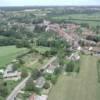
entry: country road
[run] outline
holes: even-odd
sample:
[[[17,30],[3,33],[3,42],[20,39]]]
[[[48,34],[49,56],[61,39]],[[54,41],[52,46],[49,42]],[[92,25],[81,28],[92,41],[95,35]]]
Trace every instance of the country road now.
[[[21,83],[17,85],[11,93],[7,98],[6,100],[14,100],[15,96],[16,97],[20,90],[24,88],[27,81],[31,76],[31,74],[29,74],[28,77],[25,78]],[[51,58],[48,62],[48,63],[41,67],[44,69],[51,63],[55,60],[56,60],[57,56],[56,58],[55,56]]]
[[[11,93],[7,98],[6,100],[14,100],[15,96],[16,97],[20,90],[24,88],[26,83],[29,78],[30,78],[31,74],[30,74],[21,82],[19,82],[21,83],[17,85]]]

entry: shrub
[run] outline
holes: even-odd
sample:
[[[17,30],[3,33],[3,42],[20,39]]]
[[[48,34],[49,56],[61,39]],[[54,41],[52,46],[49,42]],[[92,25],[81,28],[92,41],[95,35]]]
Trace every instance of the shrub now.
[[[46,89],[50,88],[50,85],[47,81],[44,86],[45,90]]]

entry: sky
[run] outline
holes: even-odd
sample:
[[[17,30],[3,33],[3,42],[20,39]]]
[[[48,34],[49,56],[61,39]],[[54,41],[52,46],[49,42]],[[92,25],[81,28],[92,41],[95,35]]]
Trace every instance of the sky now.
[[[0,0],[0,6],[42,6],[46,5],[44,6],[51,5],[59,5],[57,6],[64,5],[100,5],[100,0]]]

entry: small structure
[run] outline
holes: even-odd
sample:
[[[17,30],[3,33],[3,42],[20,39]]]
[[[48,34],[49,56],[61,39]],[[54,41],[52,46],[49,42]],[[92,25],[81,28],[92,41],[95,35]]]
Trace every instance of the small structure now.
[[[67,59],[74,61],[76,61],[80,59],[80,57],[78,53],[72,53],[70,57]]]
[[[3,74],[4,73],[4,69],[0,69],[0,74]]]
[[[16,71],[18,70],[13,70],[13,66],[14,68],[13,64],[9,64],[5,70],[3,74],[3,78],[5,78],[7,80],[19,80],[21,77],[21,72]]]
[[[36,95],[34,98],[34,100],[47,100],[48,96],[46,95],[40,95],[42,96]]]
[[[35,83],[37,88],[43,88],[43,87],[45,83],[46,82],[44,77],[39,77],[36,81]]]
[[[83,50],[81,49],[83,48],[79,46],[77,49],[79,51]]]
[[[89,51],[92,51],[93,49],[93,47],[89,47]]]
[[[47,100],[48,96],[46,95],[40,95],[32,94],[29,98],[29,100]]]
[[[53,74],[55,69],[57,68],[57,65],[49,64],[46,70],[45,69],[45,73]]]

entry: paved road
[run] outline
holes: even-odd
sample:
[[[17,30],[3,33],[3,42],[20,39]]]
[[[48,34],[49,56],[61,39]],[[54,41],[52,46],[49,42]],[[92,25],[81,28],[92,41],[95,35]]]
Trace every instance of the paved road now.
[[[6,100],[14,100],[15,96],[16,97],[20,90],[24,88],[27,81],[31,76],[29,73],[28,77],[27,77],[19,84],[15,87],[15,88],[7,98]],[[47,64],[42,67],[43,68],[45,68],[51,63],[55,60],[56,60],[57,57],[52,57]]]
[[[42,67],[42,69],[48,68],[46,67],[58,58],[55,56],[51,58],[47,64]]]
[[[7,98],[6,100],[14,100],[15,96],[16,97],[20,90],[24,88],[27,81],[30,77],[32,75],[29,74],[22,82],[15,87],[15,88]]]

